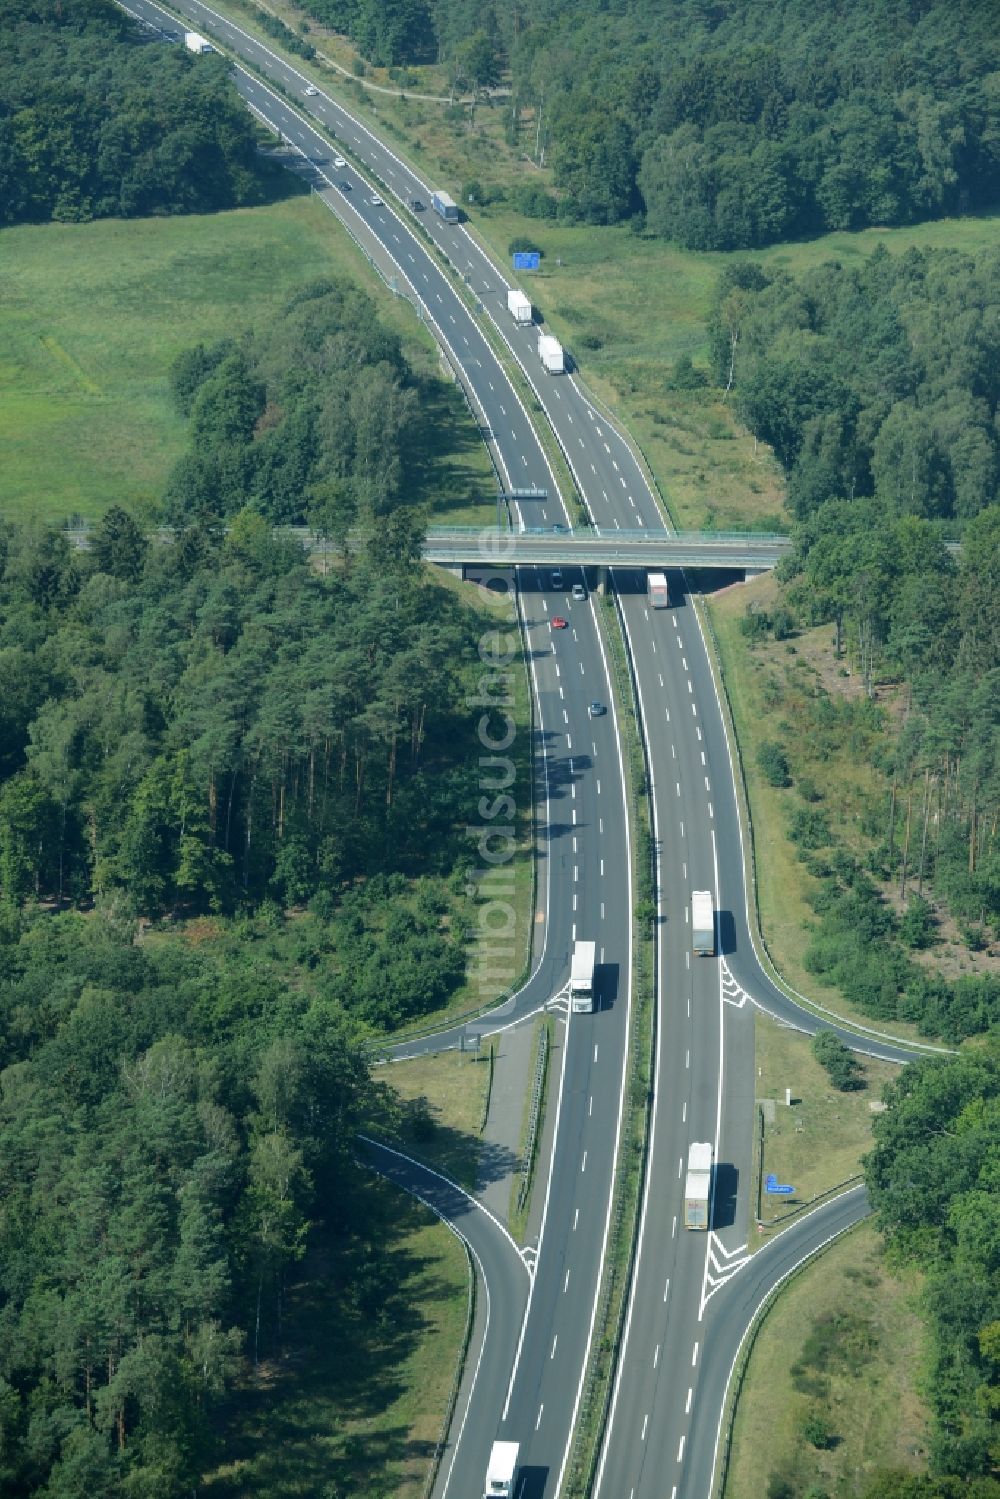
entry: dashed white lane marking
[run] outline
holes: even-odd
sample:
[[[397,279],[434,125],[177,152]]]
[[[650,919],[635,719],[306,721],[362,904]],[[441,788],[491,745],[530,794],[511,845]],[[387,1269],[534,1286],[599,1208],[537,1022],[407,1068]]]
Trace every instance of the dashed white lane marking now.
[[[544,1410],[544,1404],[542,1404],[539,1409],[538,1416],[536,1420],[536,1424],[535,1428],[536,1432],[539,1428],[542,1417],[542,1414]],[[683,1444],[683,1437],[682,1442]]]
[[[664,1290],[662,1299],[664,1303],[667,1301],[669,1290],[670,1284],[670,1280],[671,1279],[667,1278]]]
[[[558,1333],[554,1337],[552,1348],[550,1354],[550,1360],[554,1358],[556,1350],[558,1339]]]
[[[565,1278],[564,1282],[563,1295],[567,1292],[569,1283],[570,1273],[569,1269],[567,1269]]]
[[[582,1159],[581,1168],[581,1174],[585,1173],[587,1160],[587,1151],[584,1151]]]
[[[646,1433],[648,1424],[648,1412],[644,1417],[641,1436],[641,1440],[645,1440]]]
[[[656,1366],[657,1368],[660,1351],[661,1344],[657,1344],[656,1348],[654,1352],[653,1366],[655,1370]]]
[[[693,1391],[691,1387],[688,1388],[685,1410],[686,1415],[690,1413],[692,1401]]]
[[[680,1441],[677,1456],[678,1463],[682,1460],[686,1438],[683,1434],[680,1439]]]
[[[693,1350],[691,1363],[693,1368],[696,1364],[700,1345],[696,1340]]]

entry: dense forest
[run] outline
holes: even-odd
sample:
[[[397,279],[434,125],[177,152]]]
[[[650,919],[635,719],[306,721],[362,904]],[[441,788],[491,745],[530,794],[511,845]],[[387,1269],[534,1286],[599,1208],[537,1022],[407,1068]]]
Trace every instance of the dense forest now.
[[[389,545],[393,527],[404,526],[409,512],[401,503],[421,485],[425,452],[433,437],[417,416],[430,397],[427,382],[420,382],[406,363],[397,337],[379,322],[372,299],[347,283],[321,281],[295,291],[272,326],[242,338],[194,348],[179,356],[171,375],[172,391],[178,410],[189,419],[190,449],[167,479],[164,507],[167,521],[182,525],[200,517],[228,516],[250,505],[274,523],[302,523],[306,518],[341,543],[357,521]]]
[[[798,277],[739,262],[723,271],[712,326],[714,375],[754,433],[771,443],[787,474],[789,498],[796,520],[796,552],[783,568],[785,587],[777,618],[747,617],[746,632],[832,622],[835,656],[846,649],[867,690],[869,724],[854,724],[858,743],[881,716],[875,700],[879,683],[903,683],[906,694],[902,723],[870,741],[890,788],[888,806],[871,810],[865,829],[871,843],[864,864],[832,848],[829,823],[813,789],[791,817],[790,836],[821,883],[815,932],[805,961],[872,1017],[914,1021],[925,1033],[955,1040],[991,1029],[1000,1017],[1000,981],[986,976],[946,982],[907,953],[932,943],[934,925],[925,895],[942,900],[974,947],[1000,928],[1000,513],[996,501],[1000,458],[996,420],[1000,396],[1000,256],[910,251],[895,258],[880,249],[859,266],[823,265]],[[814,742],[822,743],[849,709],[825,700],[812,704]],[[877,881],[891,882],[909,901],[902,923],[879,895]],[[774,746],[765,773],[780,786],[786,773]],[[946,530],[963,538],[958,556],[945,545]]]
[[[477,795],[462,750],[471,732],[462,704],[461,658],[468,648],[469,620],[459,606],[380,551],[324,578],[309,567],[299,544],[276,541],[263,517],[250,512],[236,518],[225,538],[206,528],[187,529],[172,545],[148,546],[124,512],[110,510],[98,529],[91,555],[75,557],[57,532],[6,532],[0,595],[0,680],[3,684],[0,891],[7,910],[27,902],[77,906],[121,892],[143,918],[241,910],[268,900],[284,908],[320,899],[329,914],[360,877],[448,875],[469,859],[461,821]],[[339,1000],[375,1025],[392,1025],[443,1002],[465,974],[461,929],[442,930],[448,899],[439,894],[419,909],[382,912],[384,934],[372,934],[359,910],[344,911],[339,975],[330,979]]]
[[[997,1419],[1000,1409],[1000,1203],[996,1186],[1000,1165],[1000,1053],[994,1040],[986,1049],[955,1061],[928,1060],[912,1063],[886,1091],[887,1110],[874,1119],[875,1147],[866,1160],[866,1180],[882,1231],[893,1254],[924,1271],[923,1300],[930,1328],[928,1356],[921,1387],[935,1418],[928,1479],[886,1475],[868,1490],[868,1499],[945,1499],[961,1494],[991,1499],[997,1494]]]
[[[826,8],[798,0],[585,0],[540,0],[529,7],[507,0],[484,7],[465,0],[303,0],[311,15],[350,35],[367,58],[382,64],[446,59],[456,82],[471,87],[496,84],[506,68],[511,82],[510,139],[551,167],[558,195],[531,192],[518,207],[595,223],[635,219],[649,230],[695,250],[744,248],[829,230],[907,223],[995,203],[1000,149],[1000,39],[993,0],[852,0]]]
[[[323,573],[255,511],[186,527],[170,543],[149,542],[125,512],[111,508],[79,554],[55,530],[3,528],[0,556],[0,1480],[4,1495],[61,1499],[178,1499],[217,1461],[225,1402],[252,1362],[281,1354],[287,1278],[322,1224],[325,1294],[377,1344],[394,1297],[386,1224],[375,1221],[368,1174],[354,1162],[357,1127],[385,1107],[369,1079],[367,1037],[442,1005],[465,979],[471,850],[463,828],[480,795],[475,724],[467,706],[481,621],[392,550],[391,529]]]
[[[103,217],[208,211],[261,201],[263,195],[253,122],[230,80],[228,65],[219,57],[196,58],[179,46],[150,41],[112,0],[2,0],[3,46],[0,50],[0,225],[43,220],[80,221]]]
[[[365,1184],[354,1162],[354,1131],[371,1097],[366,1054],[338,1004],[265,982],[250,963],[215,970],[202,955],[137,946],[137,930],[124,902],[111,900],[89,915],[43,913],[20,922],[7,907],[0,956],[0,1376],[0,1487],[6,1496],[46,1495],[46,1499],[171,1499],[193,1492],[217,1451],[214,1422],[218,1406],[247,1362],[279,1348],[285,1281],[320,1215],[341,1248],[327,1294],[365,1304],[379,1282],[382,1245],[365,1218]]]

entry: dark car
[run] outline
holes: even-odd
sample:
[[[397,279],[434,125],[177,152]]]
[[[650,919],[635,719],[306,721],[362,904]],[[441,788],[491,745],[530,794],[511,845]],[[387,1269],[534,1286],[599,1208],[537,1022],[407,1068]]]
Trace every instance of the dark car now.
[[[351,186],[350,181],[342,180],[337,183],[337,185],[340,191],[345,194],[351,191]]]
[[[425,205],[417,196],[410,199],[410,207],[413,212],[423,212]]]
[[[604,704],[596,700],[590,703],[588,710],[589,716],[593,718],[604,716],[607,710]]]

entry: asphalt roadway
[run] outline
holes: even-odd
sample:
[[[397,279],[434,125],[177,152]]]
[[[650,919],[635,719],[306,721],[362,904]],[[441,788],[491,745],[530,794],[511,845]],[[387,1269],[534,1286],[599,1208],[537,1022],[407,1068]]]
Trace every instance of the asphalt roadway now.
[[[770,1250],[746,1260],[740,1227],[747,1222],[753,1082],[751,1004],[807,1032],[824,1023],[774,985],[758,958],[748,914],[741,833],[729,747],[699,619],[680,574],[670,574],[674,608],[650,610],[641,575],[615,572],[642,707],[654,793],[660,886],[657,1088],[641,1246],[602,1471],[602,1491],[609,1496],[707,1494],[712,1474],[706,1436],[720,1408],[718,1327],[744,1326]],[[555,1494],[568,1450],[600,1269],[620,1100],[628,984],[628,860],[613,721],[584,718],[589,698],[611,699],[590,604],[572,604],[546,574],[519,573],[548,777],[545,938],[532,980],[502,1020],[537,1007],[564,982],[575,922],[580,936],[596,936],[604,955],[600,1013],[570,1020],[548,1197],[527,1315],[499,1434],[521,1441],[525,1472],[523,1499]],[[505,278],[467,229],[423,212],[419,226],[464,281],[471,307],[433,254],[405,206],[414,195],[429,204],[430,189],[362,124],[326,95],[304,98],[304,75],[197,0],[183,0],[176,7],[301,99],[296,109],[252,77],[237,71],[237,83],[250,105],[301,152],[319,192],[413,300],[446,348],[476,411],[506,489],[535,486],[549,495],[522,502],[521,523],[541,527],[564,523],[555,485],[528,418],[479,326],[488,317],[514,354],[542,404],[595,523],[604,530],[663,526],[640,460],[575,378],[545,376],[533,349],[537,332],[508,320]],[[678,1227],[686,1149],[696,1138],[715,1141],[718,1161],[712,1234],[688,1234]],[[689,956],[690,889],[715,890],[720,957],[698,961]],[[497,1424],[476,1422],[455,1459],[452,1493],[477,1493]],[[372,203],[375,193],[353,166],[333,168],[331,146],[298,111],[306,107],[403,206]],[[885,1038],[842,1031],[847,1044],[899,1062],[913,1054]],[[177,24],[145,0],[131,0],[127,9],[178,35]],[[573,625],[557,639],[548,624],[557,607]],[[825,1235],[829,1208],[796,1233]]]

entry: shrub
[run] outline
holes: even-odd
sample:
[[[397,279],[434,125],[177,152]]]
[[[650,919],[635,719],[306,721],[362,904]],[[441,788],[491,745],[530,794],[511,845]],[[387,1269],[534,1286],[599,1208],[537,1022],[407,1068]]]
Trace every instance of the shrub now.
[[[853,1091],[865,1086],[857,1059],[839,1039],[833,1031],[821,1030],[812,1038],[811,1049],[814,1056],[827,1072],[833,1085],[840,1091]]]
[[[509,243],[507,252],[511,255],[519,253],[537,253],[544,256],[544,253],[532,239],[526,236],[515,236]]]
[[[760,745],[757,754],[758,766],[768,783],[775,787],[787,787],[792,783],[787,757],[782,747],[775,742],[766,741]]]
[[[899,928],[901,938],[905,945],[912,949],[923,949],[932,945],[935,939],[935,920],[932,908],[927,900],[915,893],[910,899]]]
[[[811,1408],[805,1415],[801,1423],[801,1432],[806,1441],[819,1450],[825,1450],[834,1445],[835,1435],[825,1415],[816,1408]]]

